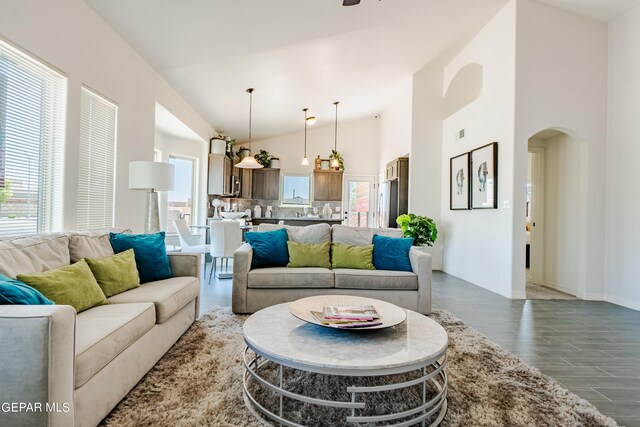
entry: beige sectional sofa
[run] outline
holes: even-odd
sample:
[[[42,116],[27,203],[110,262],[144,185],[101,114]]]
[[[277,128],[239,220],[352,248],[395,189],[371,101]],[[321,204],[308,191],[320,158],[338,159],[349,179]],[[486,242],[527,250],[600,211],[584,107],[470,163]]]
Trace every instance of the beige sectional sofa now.
[[[173,278],[144,284],[138,288],[110,297],[107,304],[78,313],[71,306],[53,305],[31,306],[0,306],[0,380],[0,403],[31,403],[31,410],[0,412],[0,425],[15,426],[96,426],[154,365],[189,327],[198,316],[200,285],[200,259],[198,254],[173,253],[169,255]],[[29,274],[68,265],[84,257],[97,258],[113,254],[107,233],[88,233],[59,233],[0,241],[0,273],[13,277],[20,273]],[[55,410],[47,412],[46,403]]]
[[[431,255],[413,248],[409,254],[412,272],[376,270],[329,269],[323,268],[294,268],[280,267],[251,269],[252,259],[252,247],[246,243],[234,252],[232,306],[234,313],[252,313],[269,306],[298,299],[303,297],[326,294],[343,294],[364,296],[383,300],[428,315],[431,311]],[[374,234],[400,238],[402,234],[399,229],[383,228],[358,228],[336,225],[329,227],[326,223],[305,227],[285,226],[290,240],[305,243],[321,243],[327,241],[344,244],[357,245],[370,245]],[[282,226],[261,224],[257,231],[271,231]]]

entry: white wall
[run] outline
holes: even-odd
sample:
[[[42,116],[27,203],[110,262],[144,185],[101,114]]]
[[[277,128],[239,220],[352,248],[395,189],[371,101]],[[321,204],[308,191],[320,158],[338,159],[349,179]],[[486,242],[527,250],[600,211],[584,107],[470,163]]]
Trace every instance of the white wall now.
[[[151,160],[153,155],[155,124],[155,102],[159,102],[207,141],[214,131],[152,68],[136,51],[113,30],[88,6],[81,0],[40,1],[36,0],[3,0],[0,4],[0,36],[10,42],[62,71],[68,78],[67,128],[65,170],[64,213],[64,228],[73,229],[76,225],[76,179],[77,175],[80,113],[80,87],[84,84],[116,102],[119,106],[116,178],[115,224],[141,230],[143,225],[145,197],[144,192],[128,190],[128,163],[133,160]]]
[[[442,128],[442,153],[441,162],[443,166],[441,176],[442,237],[444,241],[444,271],[508,297],[512,296],[511,282],[512,232],[512,210],[449,211],[449,158],[495,141],[499,141],[498,184],[499,205],[513,193],[513,152],[515,85],[515,66],[516,8],[515,1],[511,1],[498,12],[477,35],[444,69],[444,88],[442,95],[459,70],[469,63],[479,63],[483,68],[483,87],[480,98],[445,119]],[[456,131],[466,128],[466,137],[460,141],[455,138]]]
[[[577,178],[580,183],[579,217],[575,218],[580,231],[572,262],[577,262],[579,275],[576,279],[579,297],[586,299],[602,299],[604,278],[604,231],[605,169],[602,164],[605,157],[607,102],[607,25],[603,23],[530,0],[517,0],[517,42],[515,128],[515,150],[512,166],[515,192],[511,193],[513,221],[513,251],[512,256],[513,294],[524,292],[525,278],[525,193],[527,162],[527,144],[530,137],[543,130],[553,128],[563,130],[580,141]],[[500,161],[510,161],[501,155]],[[501,186],[506,180],[500,179]]]
[[[536,225],[532,232],[543,231],[543,271],[542,284],[576,295],[578,289],[576,279],[579,275],[579,266],[576,254],[580,239],[579,223],[575,220],[580,216],[580,184],[578,179],[580,166],[580,142],[565,134],[542,140],[534,139],[529,140],[529,147],[539,147],[544,149],[544,188],[544,217],[533,217]],[[536,250],[532,247],[532,254]]]
[[[609,101],[608,140],[606,156],[607,172],[606,198],[603,203],[607,205],[605,228],[606,299],[610,301],[640,310],[640,286],[638,286],[640,274],[640,222],[638,218],[640,203],[636,173],[640,156],[640,145],[636,126],[640,109],[640,20],[640,6],[609,24]]]
[[[385,110],[380,114],[380,152],[378,168],[378,172],[381,173],[385,170],[386,164],[394,159],[405,155],[411,151],[412,137],[411,138],[412,126],[412,109],[413,83],[411,78],[399,89],[397,94],[389,104]]]
[[[266,149],[273,155],[280,158],[280,168],[283,173],[313,173],[314,160],[319,154],[321,158],[328,158],[334,146],[334,124],[331,122],[307,127],[307,155],[309,159],[310,166],[302,166],[301,162],[304,155],[304,136],[303,132],[266,139],[253,142],[251,148],[252,154],[256,154],[260,149]],[[343,154],[346,174],[376,175],[378,171],[379,145],[378,119],[372,118],[338,123],[338,151]]]
[[[441,234],[443,231],[441,221],[441,208],[442,174],[443,167],[442,158],[442,98],[443,70],[441,64],[437,63],[426,66],[413,75],[411,146],[410,150],[409,171],[410,176],[409,197],[409,212],[429,217],[435,221]],[[432,267],[437,270],[442,269],[443,239],[440,235],[433,247],[428,250],[432,257]]]
[[[155,148],[161,151],[161,157],[160,161],[167,162],[170,156],[178,156],[192,158],[196,160],[197,176],[197,183],[196,192],[194,200],[194,211],[193,224],[205,224],[207,215],[208,202],[207,189],[208,163],[208,143],[183,139],[170,135],[159,132],[155,132]],[[161,194],[161,229],[165,229],[166,219],[166,191]]]

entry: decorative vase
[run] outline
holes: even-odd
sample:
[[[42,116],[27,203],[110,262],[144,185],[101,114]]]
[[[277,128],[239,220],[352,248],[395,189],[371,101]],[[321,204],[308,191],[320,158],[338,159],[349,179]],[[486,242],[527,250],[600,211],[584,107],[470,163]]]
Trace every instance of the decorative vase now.
[[[329,170],[330,168],[330,164],[329,160],[321,160],[320,170]]]
[[[326,203],[323,208],[322,212],[323,218],[328,219],[330,219],[332,215],[332,210],[329,204],[330,203]]]

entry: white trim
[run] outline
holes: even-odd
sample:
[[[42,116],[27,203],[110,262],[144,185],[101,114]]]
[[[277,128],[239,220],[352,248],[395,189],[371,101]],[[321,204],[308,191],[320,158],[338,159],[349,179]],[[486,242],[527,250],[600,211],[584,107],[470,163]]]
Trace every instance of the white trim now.
[[[640,311],[640,302],[630,300],[625,298],[621,298],[617,296],[611,295],[606,294],[604,297],[604,301],[632,309]],[[590,298],[584,298],[587,299],[592,299]]]

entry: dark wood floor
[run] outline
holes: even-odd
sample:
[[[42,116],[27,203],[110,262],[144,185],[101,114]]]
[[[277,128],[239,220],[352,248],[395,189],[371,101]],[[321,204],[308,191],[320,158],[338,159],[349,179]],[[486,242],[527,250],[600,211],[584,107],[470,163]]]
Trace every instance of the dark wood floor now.
[[[433,307],[448,310],[501,346],[560,382],[572,391],[593,403],[601,412],[612,417],[621,425],[640,427],[640,312],[603,302],[572,300],[510,300],[457,278],[440,272],[433,272]],[[212,280],[210,285],[205,282],[202,287],[201,313],[213,305],[226,306],[231,305],[231,280]]]

